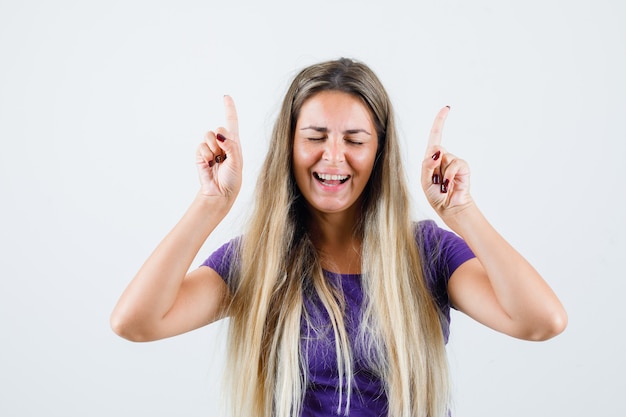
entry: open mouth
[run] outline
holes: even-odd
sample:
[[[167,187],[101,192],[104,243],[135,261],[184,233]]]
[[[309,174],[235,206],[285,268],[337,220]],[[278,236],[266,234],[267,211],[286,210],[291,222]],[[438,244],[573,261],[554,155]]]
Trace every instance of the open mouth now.
[[[346,182],[350,177],[349,175],[325,174],[317,173],[313,173],[314,177],[320,182],[325,185],[330,186],[334,186],[342,184]]]

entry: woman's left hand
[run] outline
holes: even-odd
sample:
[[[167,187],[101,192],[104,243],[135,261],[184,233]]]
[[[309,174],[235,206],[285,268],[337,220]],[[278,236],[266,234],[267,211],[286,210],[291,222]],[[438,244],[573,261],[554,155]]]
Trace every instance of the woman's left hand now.
[[[430,204],[442,218],[457,214],[474,203],[469,192],[470,186],[470,172],[468,164],[463,160],[448,152],[441,146],[443,127],[450,108],[446,106],[440,110],[436,117],[430,133],[425,157],[422,164],[422,173],[421,180],[423,189]]]
[[[441,146],[442,130],[450,108],[444,107],[437,115],[430,134],[426,154],[422,166],[422,185],[429,202],[452,231],[464,239],[476,257],[465,262],[454,271],[448,282],[447,290],[452,305],[476,320],[498,331],[526,340],[546,340],[562,332],[567,323],[567,315],[558,298],[536,270],[493,228],[474,203],[469,191],[470,170],[466,162],[445,151]]]

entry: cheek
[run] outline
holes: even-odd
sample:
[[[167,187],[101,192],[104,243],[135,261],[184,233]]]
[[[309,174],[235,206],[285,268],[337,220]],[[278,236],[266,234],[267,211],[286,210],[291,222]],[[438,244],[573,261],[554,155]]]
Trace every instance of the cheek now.
[[[303,151],[301,147],[294,147],[293,154],[293,167],[296,172],[300,171],[302,169],[306,168],[306,153],[304,152]]]
[[[367,173],[367,177],[372,172],[376,156],[375,154],[368,153],[364,154],[355,156],[352,160],[352,165],[357,168],[364,173]]]
[[[295,170],[308,170],[319,158],[316,149],[302,145],[294,146],[293,153],[293,162]]]
[[[310,154],[302,147],[294,147],[293,154],[293,174],[295,178],[296,183],[300,189],[309,176],[309,171],[312,164]]]

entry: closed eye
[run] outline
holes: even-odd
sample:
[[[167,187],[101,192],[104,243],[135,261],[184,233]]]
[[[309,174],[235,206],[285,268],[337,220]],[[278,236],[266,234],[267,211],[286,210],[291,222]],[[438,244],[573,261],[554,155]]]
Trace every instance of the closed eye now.
[[[357,139],[346,139],[344,140],[350,144],[357,145],[362,145],[364,142]]]

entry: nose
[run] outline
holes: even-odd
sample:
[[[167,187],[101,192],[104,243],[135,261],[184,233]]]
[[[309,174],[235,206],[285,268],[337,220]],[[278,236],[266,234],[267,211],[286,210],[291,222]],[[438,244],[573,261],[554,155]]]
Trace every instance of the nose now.
[[[339,163],[344,162],[345,158],[343,141],[339,139],[332,138],[328,138],[325,142],[325,146],[323,155],[323,159],[331,163]]]

